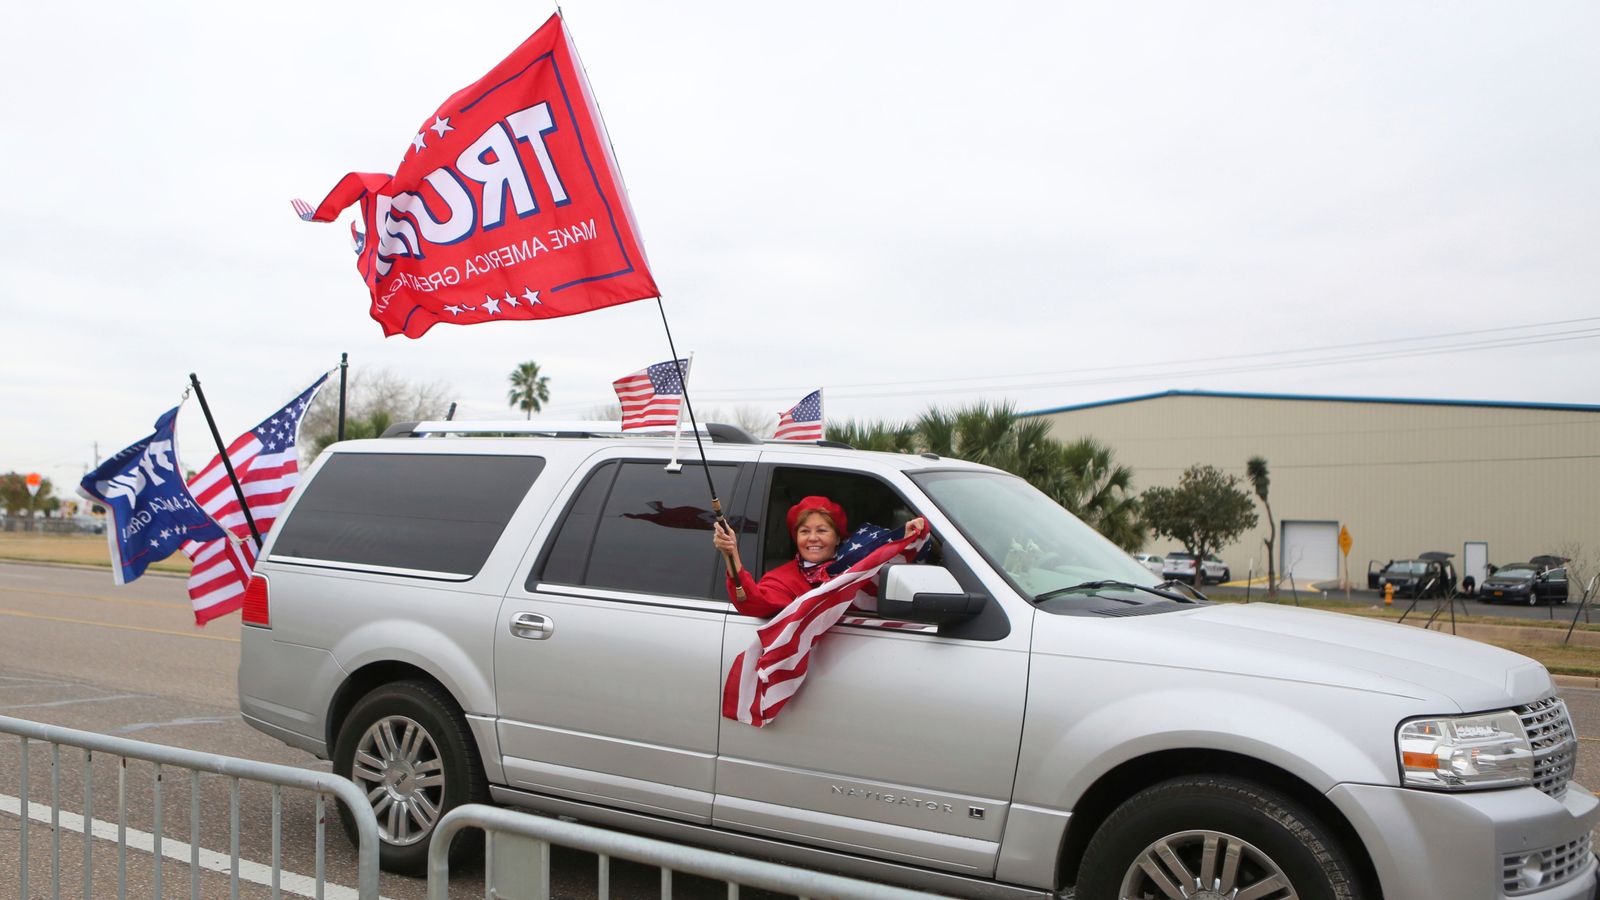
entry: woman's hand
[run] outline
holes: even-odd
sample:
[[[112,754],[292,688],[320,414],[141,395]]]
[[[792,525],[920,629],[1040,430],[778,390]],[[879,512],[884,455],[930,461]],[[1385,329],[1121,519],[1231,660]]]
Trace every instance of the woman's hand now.
[[[905,535],[907,539],[913,538],[925,533],[929,530],[925,518],[918,517],[908,521],[905,525]]]
[[[736,538],[732,530],[719,520],[714,522],[713,541],[715,548],[726,557],[729,563],[731,573],[737,573],[742,567],[738,552]]]

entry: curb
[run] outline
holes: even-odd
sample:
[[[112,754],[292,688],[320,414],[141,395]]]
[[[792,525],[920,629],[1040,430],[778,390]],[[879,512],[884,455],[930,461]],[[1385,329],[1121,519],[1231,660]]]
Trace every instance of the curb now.
[[[1600,688],[1600,677],[1556,674],[1551,674],[1552,681],[1557,685],[1563,687],[1592,688]]]

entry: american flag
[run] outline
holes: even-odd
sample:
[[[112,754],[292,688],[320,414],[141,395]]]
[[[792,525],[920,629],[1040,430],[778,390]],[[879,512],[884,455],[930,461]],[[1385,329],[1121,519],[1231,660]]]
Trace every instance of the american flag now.
[[[198,505],[239,541],[221,539],[203,543],[189,542],[181,547],[192,563],[188,588],[198,625],[241,608],[244,590],[254,565],[256,548],[243,512],[219,454],[187,483]],[[317,391],[327,379],[325,375],[262,423],[236,438],[226,450],[249,506],[249,510],[263,539],[268,535],[282,506],[299,481],[297,438],[300,422]]]
[[[621,427],[623,431],[652,427],[671,427],[677,425],[685,387],[679,371],[687,373],[688,361],[681,359],[654,364],[616,380],[613,385],[621,405],[622,414]]]
[[[299,218],[305,221],[312,221],[316,209],[303,199],[294,198],[291,202],[293,208]]]
[[[916,537],[906,538],[903,528],[894,531],[865,524],[845,541],[836,560],[829,564],[829,580],[794,600],[756,632],[751,645],[736,658],[723,686],[722,716],[761,728],[772,720],[799,689],[807,673],[810,652],[821,635],[840,620],[863,589],[870,593],[877,571],[896,558],[910,562],[927,543],[930,534],[925,527]]]
[[[822,440],[824,433],[824,426],[822,410],[822,391],[819,389],[807,395],[791,409],[779,414],[779,421],[774,437],[781,440],[810,441]]]

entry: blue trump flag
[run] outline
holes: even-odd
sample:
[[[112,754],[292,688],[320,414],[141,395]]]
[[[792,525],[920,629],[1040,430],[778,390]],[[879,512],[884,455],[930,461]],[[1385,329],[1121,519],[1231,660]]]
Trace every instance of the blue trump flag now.
[[[158,417],[153,433],[110,457],[80,482],[79,494],[110,509],[115,527],[107,530],[115,582],[120,585],[137,579],[149,565],[167,557],[187,541],[207,541],[225,537],[224,531],[196,504],[187,487],[178,460],[175,432],[177,406]]]

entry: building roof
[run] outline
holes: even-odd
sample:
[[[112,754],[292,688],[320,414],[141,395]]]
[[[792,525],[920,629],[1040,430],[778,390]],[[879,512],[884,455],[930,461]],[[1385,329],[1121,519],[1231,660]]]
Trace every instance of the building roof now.
[[[1600,413],[1600,405],[1467,400],[1316,395],[1280,394],[1194,390],[1170,390],[1161,392],[1017,413],[1021,416],[1035,416],[1132,403],[1166,397],[1197,397],[1266,400],[1416,405],[1589,412]]]

